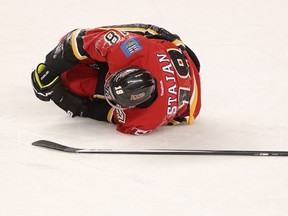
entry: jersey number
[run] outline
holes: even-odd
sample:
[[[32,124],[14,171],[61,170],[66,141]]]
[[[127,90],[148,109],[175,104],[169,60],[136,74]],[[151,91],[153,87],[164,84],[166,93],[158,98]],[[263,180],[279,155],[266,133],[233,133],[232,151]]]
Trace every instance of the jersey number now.
[[[120,40],[120,36],[115,32],[113,31],[109,31],[104,37],[107,42],[111,45],[116,43]]]
[[[169,49],[168,52],[172,60],[177,72],[178,72],[179,76],[184,77],[188,76],[189,74],[189,68],[186,61],[185,57],[183,55],[179,50],[175,49]]]
[[[180,77],[184,78],[188,77],[189,73],[189,69],[188,65],[184,56],[179,50],[175,49],[169,49],[168,52],[172,60],[177,73]],[[187,88],[185,88],[179,87],[179,107],[181,107],[185,104],[189,104],[190,96],[190,90]]]

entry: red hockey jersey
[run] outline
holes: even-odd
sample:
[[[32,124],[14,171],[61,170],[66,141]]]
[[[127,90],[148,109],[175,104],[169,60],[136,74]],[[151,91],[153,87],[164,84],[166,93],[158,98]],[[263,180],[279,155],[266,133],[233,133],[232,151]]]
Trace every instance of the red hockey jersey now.
[[[186,50],[182,41],[177,37],[168,40],[159,33],[157,27],[153,26],[149,28],[145,25],[129,26],[109,27],[105,27],[93,29],[77,29],[67,35],[62,39],[71,45],[72,55],[78,60],[78,64],[62,75],[62,79],[65,85],[74,93],[83,96],[103,99],[104,95],[95,94],[95,89],[98,83],[97,78],[97,70],[87,67],[88,63],[91,64],[91,60],[108,63],[109,68],[106,78],[112,74],[124,68],[135,66],[146,69],[151,72],[157,83],[157,98],[149,107],[143,108],[136,108],[122,110],[111,108],[107,114],[107,119],[116,123],[118,130],[125,133],[138,135],[148,133],[166,124],[176,124],[184,120],[190,125],[198,115],[201,107],[201,92],[199,72],[195,64]]]

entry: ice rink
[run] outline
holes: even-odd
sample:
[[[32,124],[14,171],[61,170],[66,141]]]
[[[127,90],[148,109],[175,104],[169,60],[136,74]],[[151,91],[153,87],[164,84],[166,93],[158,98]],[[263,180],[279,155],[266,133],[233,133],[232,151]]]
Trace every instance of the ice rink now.
[[[48,0],[39,1],[33,0],[1,0],[0,9],[1,26],[0,42],[1,65],[0,94],[1,104],[0,109],[0,216],[7,216],[177,216],[286,216],[288,212],[288,157],[200,156],[99,155],[71,154],[49,150],[32,146],[32,142],[39,139],[46,139],[77,147],[127,149],[170,148],[249,150],[288,150],[288,71],[288,0],[240,0],[236,1],[224,0],[194,0],[170,1],[158,0],[134,1]],[[203,106],[198,118],[192,126],[180,125],[173,127],[163,127],[150,135],[138,136],[125,135],[116,131],[114,125],[83,118],[70,118],[52,103],[41,102],[34,95],[30,80],[31,71],[45,59],[45,55],[57,45],[59,39],[70,30],[81,27],[89,28],[107,25],[128,23],[148,23],[158,25],[180,35],[183,41],[195,51],[201,61],[202,96]]]

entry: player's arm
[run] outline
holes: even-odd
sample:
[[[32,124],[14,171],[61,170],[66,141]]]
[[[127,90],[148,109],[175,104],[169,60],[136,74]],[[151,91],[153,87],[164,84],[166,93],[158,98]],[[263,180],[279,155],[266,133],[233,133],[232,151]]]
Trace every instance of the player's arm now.
[[[39,74],[38,72],[39,79],[44,86],[48,85],[65,71],[71,68],[81,61],[82,61],[88,58],[91,58],[98,61],[106,61],[106,53],[110,46],[117,42],[119,38],[118,34],[113,35],[113,31],[108,31],[95,29],[94,31],[90,31],[86,29],[77,29],[70,32],[63,37],[55,48],[46,55],[45,66]]]
[[[45,64],[46,66],[44,70],[41,74],[40,80],[46,85],[66,71],[85,59],[89,58],[97,61],[104,62],[106,61],[106,53],[109,48],[113,43],[119,41],[117,35],[113,36],[113,32],[109,33],[110,32],[98,29],[91,30],[85,29],[77,29],[70,32],[63,37],[61,39],[57,46],[46,55]]]
[[[46,85],[42,84],[39,77],[43,72],[45,68],[45,64],[39,64],[37,68],[32,73],[32,82],[35,94],[40,100],[47,101],[51,100],[59,107],[72,117],[79,116],[83,117],[87,117],[98,120],[102,121],[113,122],[113,111],[110,105],[105,100],[99,99],[94,100],[90,100],[88,95],[84,97],[79,96],[74,93],[69,89],[64,87],[59,76],[57,77],[50,83]],[[97,82],[102,82],[102,86],[104,81],[104,77]]]
[[[34,91],[37,98],[44,101],[50,101],[50,99],[62,109],[66,111],[70,116],[82,115],[81,107],[84,103],[84,99],[72,93],[63,86],[61,81],[60,74],[77,64],[80,60],[80,57],[75,54],[74,42],[72,41],[78,40],[78,44],[82,43],[81,42],[81,35],[85,34],[84,30],[79,32],[76,30],[70,32],[62,38],[56,47],[52,51],[47,54],[45,64],[41,62],[33,72],[32,71],[31,78],[32,82]],[[85,50],[80,50],[81,55],[83,59],[88,57],[83,54]]]
[[[70,32],[63,37],[62,37],[57,46],[46,55],[45,64],[46,66],[43,72],[43,76],[39,77],[44,84],[47,84],[67,70],[71,68],[75,65],[80,61],[88,58],[88,54],[85,51],[83,47],[83,37],[87,31],[84,29],[77,29]]]
[[[67,70],[74,66],[80,61],[90,58],[100,61],[105,61],[107,51],[114,43],[118,42],[118,37],[119,33],[114,35],[114,31],[105,31],[96,29],[89,34],[84,42],[84,35],[85,37],[87,32],[84,28],[70,32],[60,40],[59,44],[46,56],[45,64],[41,63],[37,67],[32,73],[31,76],[33,87],[35,94],[40,100],[47,101],[51,100],[62,109],[72,116],[81,116],[88,117],[99,120],[105,120],[110,121],[110,111],[111,107],[104,103],[98,102],[99,103],[92,102],[84,98],[74,94],[63,86],[61,80],[60,75]],[[96,43],[100,46],[98,47],[93,45]],[[87,53],[86,49],[89,50]]]

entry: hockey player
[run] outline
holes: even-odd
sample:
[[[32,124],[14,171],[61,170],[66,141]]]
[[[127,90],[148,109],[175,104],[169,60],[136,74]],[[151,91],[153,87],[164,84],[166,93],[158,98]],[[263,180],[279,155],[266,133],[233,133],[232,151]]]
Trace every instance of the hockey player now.
[[[137,135],[149,133],[164,125],[171,124],[175,125],[181,122],[192,123],[199,113],[201,105],[201,93],[199,73],[200,64],[196,56],[190,48],[182,42],[178,36],[154,25],[142,24],[127,24],[129,25],[108,26],[91,29],[76,29],[63,36],[58,45],[46,56],[45,63],[40,63],[31,75],[33,87],[36,97],[44,101],[52,101],[71,116],[89,117],[97,120],[111,122],[117,125],[117,130],[124,133]]]

